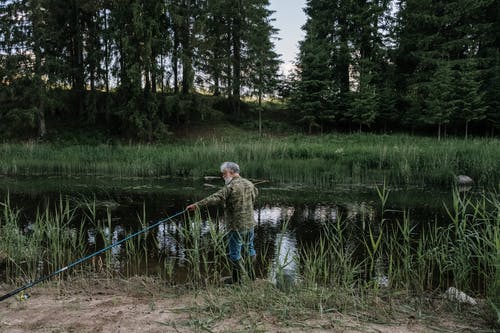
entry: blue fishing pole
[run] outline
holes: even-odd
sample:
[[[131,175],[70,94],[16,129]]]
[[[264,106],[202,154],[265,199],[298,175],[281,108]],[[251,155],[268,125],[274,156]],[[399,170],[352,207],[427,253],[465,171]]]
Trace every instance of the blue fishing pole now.
[[[184,213],[186,211],[184,210],[166,218],[161,220],[135,233],[131,234],[124,238],[100,250],[95,252],[72,263],[50,274],[40,278],[25,285],[4,295],[0,297],[0,302],[14,295],[34,286],[59,274],[89,259],[107,251],[112,248],[127,241],[128,240],[137,236],[138,235],[148,231]]]

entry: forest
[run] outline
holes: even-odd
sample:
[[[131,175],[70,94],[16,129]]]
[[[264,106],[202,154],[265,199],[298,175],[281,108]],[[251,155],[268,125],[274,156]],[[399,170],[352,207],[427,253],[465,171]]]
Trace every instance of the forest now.
[[[31,138],[42,139],[59,127],[98,130],[110,136],[146,142],[160,141],[171,135],[174,129],[220,121],[253,123],[256,128],[281,126],[311,134],[335,132],[420,133],[439,137],[497,136],[500,125],[500,4],[494,0],[375,0],[307,0],[303,9],[308,17],[303,29],[305,38],[300,42],[294,70],[284,74],[280,69],[281,60],[275,49],[275,42],[283,32],[273,26],[273,12],[265,0],[0,0],[0,139]],[[275,121],[267,121],[272,113]]]

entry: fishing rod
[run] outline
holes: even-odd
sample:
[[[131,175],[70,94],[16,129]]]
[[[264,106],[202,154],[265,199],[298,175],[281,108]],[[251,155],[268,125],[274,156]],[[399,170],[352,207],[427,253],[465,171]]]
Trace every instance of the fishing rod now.
[[[14,295],[34,286],[59,274],[87,260],[107,251],[112,248],[138,235],[148,231],[156,227],[161,224],[166,222],[184,213],[185,209],[167,218],[160,220],[153,224],[114,243],[100,250],[95,252],[72,263],[50,274],[40,278],[27,284],[4,295],[0,297],[0,302]]]

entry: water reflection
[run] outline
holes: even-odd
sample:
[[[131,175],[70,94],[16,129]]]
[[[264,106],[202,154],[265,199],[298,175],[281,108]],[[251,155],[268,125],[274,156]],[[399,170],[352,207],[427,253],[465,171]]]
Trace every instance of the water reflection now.
[[[277,283],[280,281],[286,280],[288,284],[293,284],[297,275],[297,265],[296,261],[297,257],[297,240],[295,236],[291,231],[281,233],[277,233],[275,241],[275,253],[274,255],[275,259],[273,263],[269,278],[273,283]]]
[[[256,208],[254,214],[257,224],[255,229],[256,237],[256,249],[262,260],[262,266],[267,262],[272,263],[269,273],[264,267],[260,270],[266,276],[260,276],[275,281],[278,274],[284,274],[289,279],[294,280],[298,273],[296,260],[299,244],[310,242],[317,238],[322,227],[327,224],[336,222],[343,213],[350,218],[355,218],[360,215],[374,217],[375,209],[364,203],[344,207],[345,213],[339,206],[325,204],[296,206],[265,204]],[[153,251],[158,258],[163,257],[175,260],[178,267],[185,267],[186,253],[187,249],[180,224],[192,231],[197,226],[190,220],[178,220],[160,224],[152,236],[155,238]],[[99,248],[98,240],[103,237],[115,243],[135,230],[126,230],[124,225],[118,224],[110,228],[106,226],[102,230],[102,236],[94,229],[88,230],[87,237],[89,245],[95,248]],[[210,238],[210,223],[216,223],[219,232],[225,233],[223,218],[210,218],[207,214],[197,232],[201,238]],[[111,249],[111,263],[117,270],[120,266],[120,261],[124,261],[126,249],[122,243]],[[122,218],[114,221],[124,221]]]
[[[278,206],[273,206],[265,205],[262,207],[254,210],[254,217],[258,224],[264,223],[265,224],[269,224],[275,226],[284,221],[290,220],[293,215],[295,211],[295,207],[285,206],[282,207]]]
[[[298,264],[292,259],[306,245],[317,240],[322,228],[339,221],[349,223],[349,227],[354,226],[360,221],[376,221],[381,219],[380,202],[375,189],[339,189],[329,192],[320,192],[312,190],[277,192],[277,189],[260,190],[258,205],[253,213],[256,221],[255,235],[256,249],[263,265],[260,276],[275,279],[277,269],[281,268],[297,274]],[[112,218],[109,226],[97,229],[94,225],[86,226],[86,240],[88,244],[88,252],[97,251],[111,242],[116,242],[144,227],[137,216],[146,216],[142,221],[151,224],[183,209],[186,204],[208,194],[214,190],[193,190],[189,193],[186,188],[200,189],[195,184],[169,185],[164,181],[161,192],[157,193],[150,191],[138,193],[121,189],[97,192],[93,189],[89,197],[95,201],[98,218],[108,222],[107,212],[112,210]],[[452,199],[448,191],[444,193],[432,189],[411,191],[395,190],[390,194],[387,215],[391,212],[411,211],[412,221],[416,224],[425,221],[434,221],[436,215],[446,216],[446,212],[442,209],[443,203]],[[152,264],[153,259],[157,259],[160,269],[165,259],[174,260],[177,267],[185,264],[187,249],[179,225],[188,222],[180,218],[160,225],[148,233],[148,263]],[[61,198],[62,194],[58,189],[55,193],[40,192],[34,193],[10,193],[11,201],[22,208],[25,221],[23,228],[29,229],[37,210],[43,211]],[[213,209],[209,213],[213,218],[209,220],[207,213],[203,217],[204,221],[200,231],[200,237],[209,238],[211,222],[217,224],[219,232],[224,233],[224,226],[220,211]],[[126,248],[125,243],[113,248],[110,252],[111,261],[118,268],[121,260],[123,270],[127,263]],[[82,194],[76,194],[75,185],[68,186],[66,196],[75,199],[71,202],[82,202]]]
[[[160,251],[169,254],[173,255],[177,255],[178,251],[178,244],[179,244],[173,235],[178,235],[178,229],[176,224],[170,223],[163,223],[159,225],[156,236],[158,247]]]

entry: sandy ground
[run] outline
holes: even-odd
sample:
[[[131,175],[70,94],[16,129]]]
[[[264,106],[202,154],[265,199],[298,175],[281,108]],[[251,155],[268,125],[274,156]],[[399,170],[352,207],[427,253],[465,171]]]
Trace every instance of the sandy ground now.
[[[298,321],[289,320],[285,322],[268,313],[220,313],[217,307],[211,307],[209,299],[201,292],[171,288],[160,291],[148,289],[147,281],[136,282],[132,283],[128,282],[118,286],[101,284],[94,286],[90,284],[74,285],[70,287],[52,284],[36,287],[29,291],[29,298],[25,300],[12,297],[0,303],[0,332],[22,333],[29,332],[51,333],[62,332],[274,332],[340,332],[344,333],[373,332],[399,333],[404,332],[487,332],[491,330],[474,328],[473,326],[447,319],[424,323],[413,316],[395,318],[387,323],[373,323],[358,319],[353,314],[329,313]],[[3,294],[9,291],[8,286],[0,286],[0,292]]]

